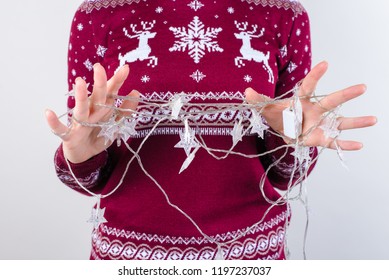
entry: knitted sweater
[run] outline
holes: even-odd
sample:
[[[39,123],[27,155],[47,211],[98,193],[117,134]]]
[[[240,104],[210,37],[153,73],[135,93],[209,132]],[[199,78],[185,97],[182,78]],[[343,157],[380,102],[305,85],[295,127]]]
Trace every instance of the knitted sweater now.
[[[87,80],[91,92],[93,83],[93,64],[99,62],[105,67],[110,78],[120,65],[129,64],[130,74],[118,94],[126,95],[133,89],[139,90],[142,98],[168,100],[176,94],[183,92],[194,96],[193,102],[234,102],[234,98],[241,100],[247,87],[274,98],[288,91],[307,74],[310,68],[311,52],[308,15],[297,0],[170,0],[166,1],[146,0],[88,0],[83,2],[75,14],[71,29],[68,62],[69,69],[68,82],[70,91],[77,76]],[[248,158],[232,155],[220,161],[209,155],[206,150],[200,149],[191,165],[183,173],[177,174],[187,156],[183,150],[174,147],[180,140],[179,133],[184,125],[180,122],[164,122],[159,125],[138,153],[146,171],[154,177],[163,188],[171,201],[191,217],[209,238],[205,238],[187,218],[167,203],[166,198],[152,180],[142,171],[138,161],[133,161],[120,186],[113,194],[101,200],[100,209],[105,208],[106,222],[99,225],[92,233],[92,259],[215,259],[218,248],[212,239],[221,243],[224,259],[283,259],[285,227],[288,217],[286,205],[272,206],[264,198],[259,187],[259,182],[266,169],[286,151],[280,150],[264,157]],[[70,165],[78,180],[92,192],[104,195],[112,191],[121,181],[128,162],[132,155],[124,145],[114,145],[84,163]],[[236,111],[203,116],[196,121],[196,133],[201,135],[209,147],[228,150],[232,144],[230,132],[239,116]],[[277,189],[286,189],[295,158],[288,152],[287,156],[269,170],[262,189],[266,196],[274,201],[281,197]],[[284,145],[283,140],[266,132],[264,141],[255,135],[245,136],[233,150],[246,154],[256,154]],[[77,191],[84,193],[70,173],[60,145],[55,156],[55,167],[60,180]],[[152,117],[139,119],[136,128],[138,135],[128,141],[135,151],[156,122]],[[74,107],[74,98],[69,96],[68,107]]]

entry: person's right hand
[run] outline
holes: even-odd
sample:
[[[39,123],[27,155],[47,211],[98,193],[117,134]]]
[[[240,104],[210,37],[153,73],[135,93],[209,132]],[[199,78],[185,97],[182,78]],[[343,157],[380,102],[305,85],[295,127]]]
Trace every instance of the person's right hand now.
[[[61,136],[63,143],[63,151],[66,158],[73,163],[81,163],[100,153],[113,143],[105,143],[105,137],[97,137],[100,131],[100,127],[89,127],[81,125],[76,121],[90,123],[106,122],[112,117],[114,104],[115,100],[112,96],[117,94],[129,74],[129,68],[127,64],[120,68],[108,82],[107,76],[104,68],[99,64],[94,64],[94,84],[92,93],[89,98],[86,83],[82,78],[77,78],[75,82],[75,99],[76,103],[73,112],[74,119],[70,128],[60,122],[56,114],[50,110],[46,110],[46,118],[50,127],[55,134]],[[136,110],[138,102],[129,100],[125,100],[119,108]],[[140,94],[134,89],[128,96],[137,98]],[[111,108],[100,106],[96,106],[96,104],[104,104]]]

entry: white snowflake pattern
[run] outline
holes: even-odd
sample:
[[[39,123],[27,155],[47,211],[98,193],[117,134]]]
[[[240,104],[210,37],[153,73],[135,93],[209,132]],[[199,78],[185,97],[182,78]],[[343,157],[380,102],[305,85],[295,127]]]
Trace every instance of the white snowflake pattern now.
[[[233,14],[235,11],[233,7],[228,7],[227,12],[231,14]]]
[[[206,75],[205,75],[201,72],[198,70],[197,70],[191,75],[189,76],[198,83],[206,77]]]
[[[214,40],[222,30],[222,28],[211,28],[209,27],[205,29],[204,24],[200,21],[199,17],[195,16],[192,22],[188,26],[188,30],[184,27],[170,27],[169,29],[174,33],[175,37],[180,40],[175,41],[174,45],[168,50],[171,52],[176,51],[180,51],[185,52],[187,48],[189,56],[193,59],[195,63],[199,63],[201,58],[205,55],[205,51],[212,52],[223,52],[223,49],[218,45],[217,41]]]
[[[82,31],[84,27],[82,23],[79,23],[77,26],[77,30],[80,31]]]
[[[144,75],[141,77],[141,81],[144,83],[146,83],[150,81],[150,77],[148,75]]]
[[[249,75],[245,75],[243,79],[244,79],[244,81],[248,83],[252,81],[252,77]]]
[[[93,65],[91,61],[88,59],[82,64],[84,64],[86,68],[90,71],[93,69]]]
[[[296,34],[298,36],[302,35],[301,34],[301,29],[297,29]]]
[[[163,8],[159,6],[159,8],[158,6],[155,10],[155,12],[159,14],[163,12]]]
[[[306,53],[307,52],[309,51],[309,46],[307,45],[306,44],[304,49]]]
[[[291,61],[288,66],[287,70],[290,74],[291,73],[297,68],[297,65],[293,62]]]
[[[188,5],[190,8],[196,11],[204,6],[204,4],[203,4],[199,1],[197,0],[193,0],[195,1],[191,1]]]
[[[77,74],[76,70],[74,69],[73,68],[71,72],[73,76],[76,76]]]
[[[101,57],[104,57],[107,50],[108,49],[104,47],[100,45],[99,44],[97,51],[97,55]]]

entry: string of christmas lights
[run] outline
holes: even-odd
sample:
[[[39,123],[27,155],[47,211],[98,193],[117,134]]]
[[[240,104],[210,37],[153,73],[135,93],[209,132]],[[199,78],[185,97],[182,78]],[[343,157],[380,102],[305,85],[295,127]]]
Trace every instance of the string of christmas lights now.
[[[300,83],[293,90],[275,99],[253,104],[249,104],[243,99],[234,98],[232,103],[214,103],[218,98],[202,98],[199,103],[199,96],[181,93],[175,95],[168,101],[153,99],[116,96],[109,96],[117,100],[116,105],[94,104],[94,105],[111,109],[113,113],[107,122],[88,123],[78,120],[71,109],[59,117],[70,116],[69,120],[68,131],[58,136],[63,137],[67,135],[75,122],[83,126],[100,128],[100,132],[97,137],[103,137],[106,145],[116,142],[117,146],[124,145],[133,155],[128,161],[120,181],[112,191],[104,195],[94,193],[82,185],[73,172],[70,162],[66,159],[69,170],[75,181],[82,189],[97,200],[96,204],[88,221],[93,224],[95,229],[107,221],[104,216],[105,208],[101,209],[100,204],[101,200],[113,194],[122,184],[131,164],[136,160],[144,173],[156,186],[163,194],[168,205],[175,209],[189,220],[203,237],[212,243],[216,244],[218,249],[215,259],[224,259],[225,253],[222,248],[244,236],[263,221],[272,208],[279,205],[287,205],[287,217],[291,216],[289,201],[301,201],[306,210],[307,219],[304,237],[304,258],[306,258],[306,242],[309,220],[309,214],[307,190],[303,181],[307,178],[308,170],[317,161],[319,156],[327,147],[323,147],[319,152],[316,157],[312,157],[312,148],[304,144],[311,132],[318,128],[322,129],[325,137],[333,140],[341,162],[345,166],[343,153],[336,141],[340,134],[339,125],[339,107],[327,111],[316,125],[302,135],[303,114],[300,99],[309,98],[320,104],[320,96],[302,97],[298,95]],[[184,150],[187,156],[177,174],[185,171],[195,159],[195,155],[202,148],[216,160],[222,160],[231,155],[235,155],[247,158],[256,158],[270,154],[281,149],[285,149],[283,155],[270,165],[260,179],[259,188],[264,198],[270,204],[260,220],[229,241],[223,242],[216,240],[204,232],[195,220],[178,206],[171,202],[168,195],[160,184],[146,169],[139,154],[144,145],[160,125],[170,123],[179,124],[182,128],[179,132],[179,140],[174,147]],[[230,133],[232,140],[230,149],[225,150],[209,147],[202,136],[197,120],[206,115],[222,114],[231,111],[239,114]],[[294,156],[294,163],[286,189],[275,202],[267,197],[264,191],[264,183],[270,170],[279,164],[288,153]],[[264,139],[266,132],[288,140],[284,145],[263,153],[249,155],[234,151],[234,147],[246,136],[251,135]],[[269,105],[275,105],[286,100],[289,102],[290,106],[282,111],[284,134],[272,130],[262,115],[264,108]],[[144,119],[154,120],[152,127],[147,133],[136,151],[129,146],[128,139],[136,137],[142,137],[137,130],[137,124]],[[137,110],[119,108],[118,105],[125,100],[129,100],[140,103]],[[288,220],[285,224],[285,245],[283,249],[288,257],[287,240]],[[291,197],[291,191],[299,187],[297,195]],[[74,96],[74,90],[67,95]],[[191,109],[195,103],[197,110]]]

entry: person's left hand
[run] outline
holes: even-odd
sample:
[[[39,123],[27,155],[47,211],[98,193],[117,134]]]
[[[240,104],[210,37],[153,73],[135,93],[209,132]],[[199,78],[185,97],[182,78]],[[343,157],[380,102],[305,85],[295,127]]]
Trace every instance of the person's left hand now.
[[[327,138],[322,130],[318,125],[322,119],[323,114],[332,110],[338,106],[365,93],[367,87],[362,84],[352,86],[342,90],[337,91],[325,97],[318,102],[312,102],[311,98],[317,84],[328,68],[327,62],[321,62],[312,69],[305,78],[300,86],[299,93],[303,111],[303,117],[302,132],[300,139],[305,146],[314,146],[329,147],[335,150],[336,146],[332,138]],[[270,127],[283,135],[283,124],[282,111],[290,106],[290,99],[276,103],[267,105],[262,111],[262,115],[265,119]],[[377,121],[376,117],[372,116],[362,116],[358,117],[338,117],[339,124],[338,130],[358,129],[375,125]],[[251,88],[247,88],[245,92],[247,101],[252,104],[260,102],[271,101],[269,97],[259,94]],[[338,146],[343,150],[358,150],[363,147],[362,143],[350,140],[337,140]],[[287,144],[292,140],[285,136],[284,139]]]

